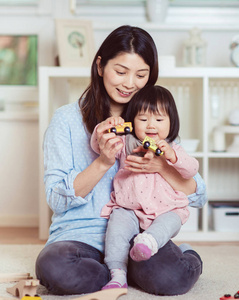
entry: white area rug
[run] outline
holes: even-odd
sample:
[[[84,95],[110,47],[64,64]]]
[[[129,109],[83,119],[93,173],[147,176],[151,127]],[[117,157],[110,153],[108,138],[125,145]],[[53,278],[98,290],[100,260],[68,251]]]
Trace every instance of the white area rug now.
[[[149,300],[162,299],[166,300],[170,299],[187,300],[217,300],[226,293],[235,294],[239,289],[239,247],[237,246],[224,245],[220,246],[198,246],[193,248],[200,254],[204,264],[204,270],[199,280],[191,290],[187,294],[179,296],[157,296],[148,294],[133,288],[128,288],[128,294],[120,297],[119,300]],[[34,272],[35,261],[38,254],[43,247],[43,245],[0,245],[0,273],[29,273],[35,278],[35,270]],[[38,293],[43,300],[70,299],[81,296],[60,296],[48,295],[47,290],[41,286],[38,289]],[[11,298],[13,296],[6,292],[6,288],[14,285],[14,283],[0,283],[0,299],[7,297]]]

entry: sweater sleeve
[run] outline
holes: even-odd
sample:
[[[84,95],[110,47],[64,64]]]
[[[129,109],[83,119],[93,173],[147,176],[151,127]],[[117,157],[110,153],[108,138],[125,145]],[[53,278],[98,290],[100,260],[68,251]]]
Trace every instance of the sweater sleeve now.
[[[181,146],[174,143],[172,143],[172,148],[174,149],[177,159],[176,163],[172,164],[171,162],[167,162],[171,165],[180,173],[183,178],[188,179],[192,178],[194,176],[198,173],[199,168],[199,164],[198,160],[191,156],[187,154],[187,153]]]
[[[69,123],[66,116],[62,114],[61,110],[57,110],[54,115],[50,124],[45,133],[43,146],[44,154],[44,179],[47,202],[54,213],[63,213],[73,208],[84,204],[90,201],[92,197],[92,193],[90,193],[84,198],[75,196],[75,191],[73,185],[75,179],[81,170],[76,170],[74,166],[74,162],[72,144],[72,140]]]
[[[100,154],[99,143],[98,143],[96,131],[99,125],[99,124],[95,126],[97,127],[95,127],[91,137],[90,144],[92,149],[95,153]]]

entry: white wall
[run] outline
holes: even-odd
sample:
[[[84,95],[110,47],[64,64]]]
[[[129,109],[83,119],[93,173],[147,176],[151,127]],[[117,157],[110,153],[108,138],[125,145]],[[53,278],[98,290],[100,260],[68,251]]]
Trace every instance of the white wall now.
[[[39,34],[39,66],[46,65],[53,65],[57,50],[54,23],[54,18],[78,18],[91,19],[93,23],[95,44],[97,49],[105,37],[115,28],[124,24],[136,25],[148,30],[155,40],[160,55],[175,55],[177,66],[182,66],[182,49],[183,41],[188,38],[188,32],[192,27],[197,26],[202,29],[202,37],[208,42],[207,53],[207,66],[220,67],[231,67],[230,52],[229,46],[232,38],[235,34],[239,34],[239,15],[237,9],[217,10],[182,10],[170,9],[164,24],[147,23],[143,9],[139,9],[137,14],[133,9],[131,15],[124,13],[130,9],[120,8],[120,14],[116,18],[115,13],[109,13],[102,18],[103,13],[111,8],[105,8],[100,12],[93,7],[89,10],[83,8],[77,10],[77,15],[71,15],[69,8],[69,0],[42,0],[40,9],[0,8],[0,34]],[[31,120],[5,118],[4,113],[0,113],[0,164],[1,168],[0,187],[1,194],[0,199],[0,226],[37,226],[38,221],[38,120],[34,116]],[[6,87],[0,86],[0,93],[6,101],[13,101],[38,100],[38,89],[25,91],[18,87]],[[58,96],[65,95],[62,86]]]

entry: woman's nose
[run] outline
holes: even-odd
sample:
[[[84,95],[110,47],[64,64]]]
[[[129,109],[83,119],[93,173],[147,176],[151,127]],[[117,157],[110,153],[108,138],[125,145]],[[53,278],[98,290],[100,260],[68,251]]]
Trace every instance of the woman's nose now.
[[[128,75],[125,79],[124,84],[123,82],[123,86],[127,88],[128,89],[130,89],[134,87],[134,77],[130,75]]]

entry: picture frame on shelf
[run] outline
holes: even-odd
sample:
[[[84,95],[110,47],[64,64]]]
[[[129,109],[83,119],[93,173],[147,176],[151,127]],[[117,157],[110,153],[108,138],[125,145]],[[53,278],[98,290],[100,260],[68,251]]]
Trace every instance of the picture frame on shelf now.
[[[59,58],[59,65],[63,67],[90,67],[95,53],[95,49],[93,33],[92,22],[88,20],[62,19],[56,19],[55,23],[56,27],[57,45],[58,52]]]

